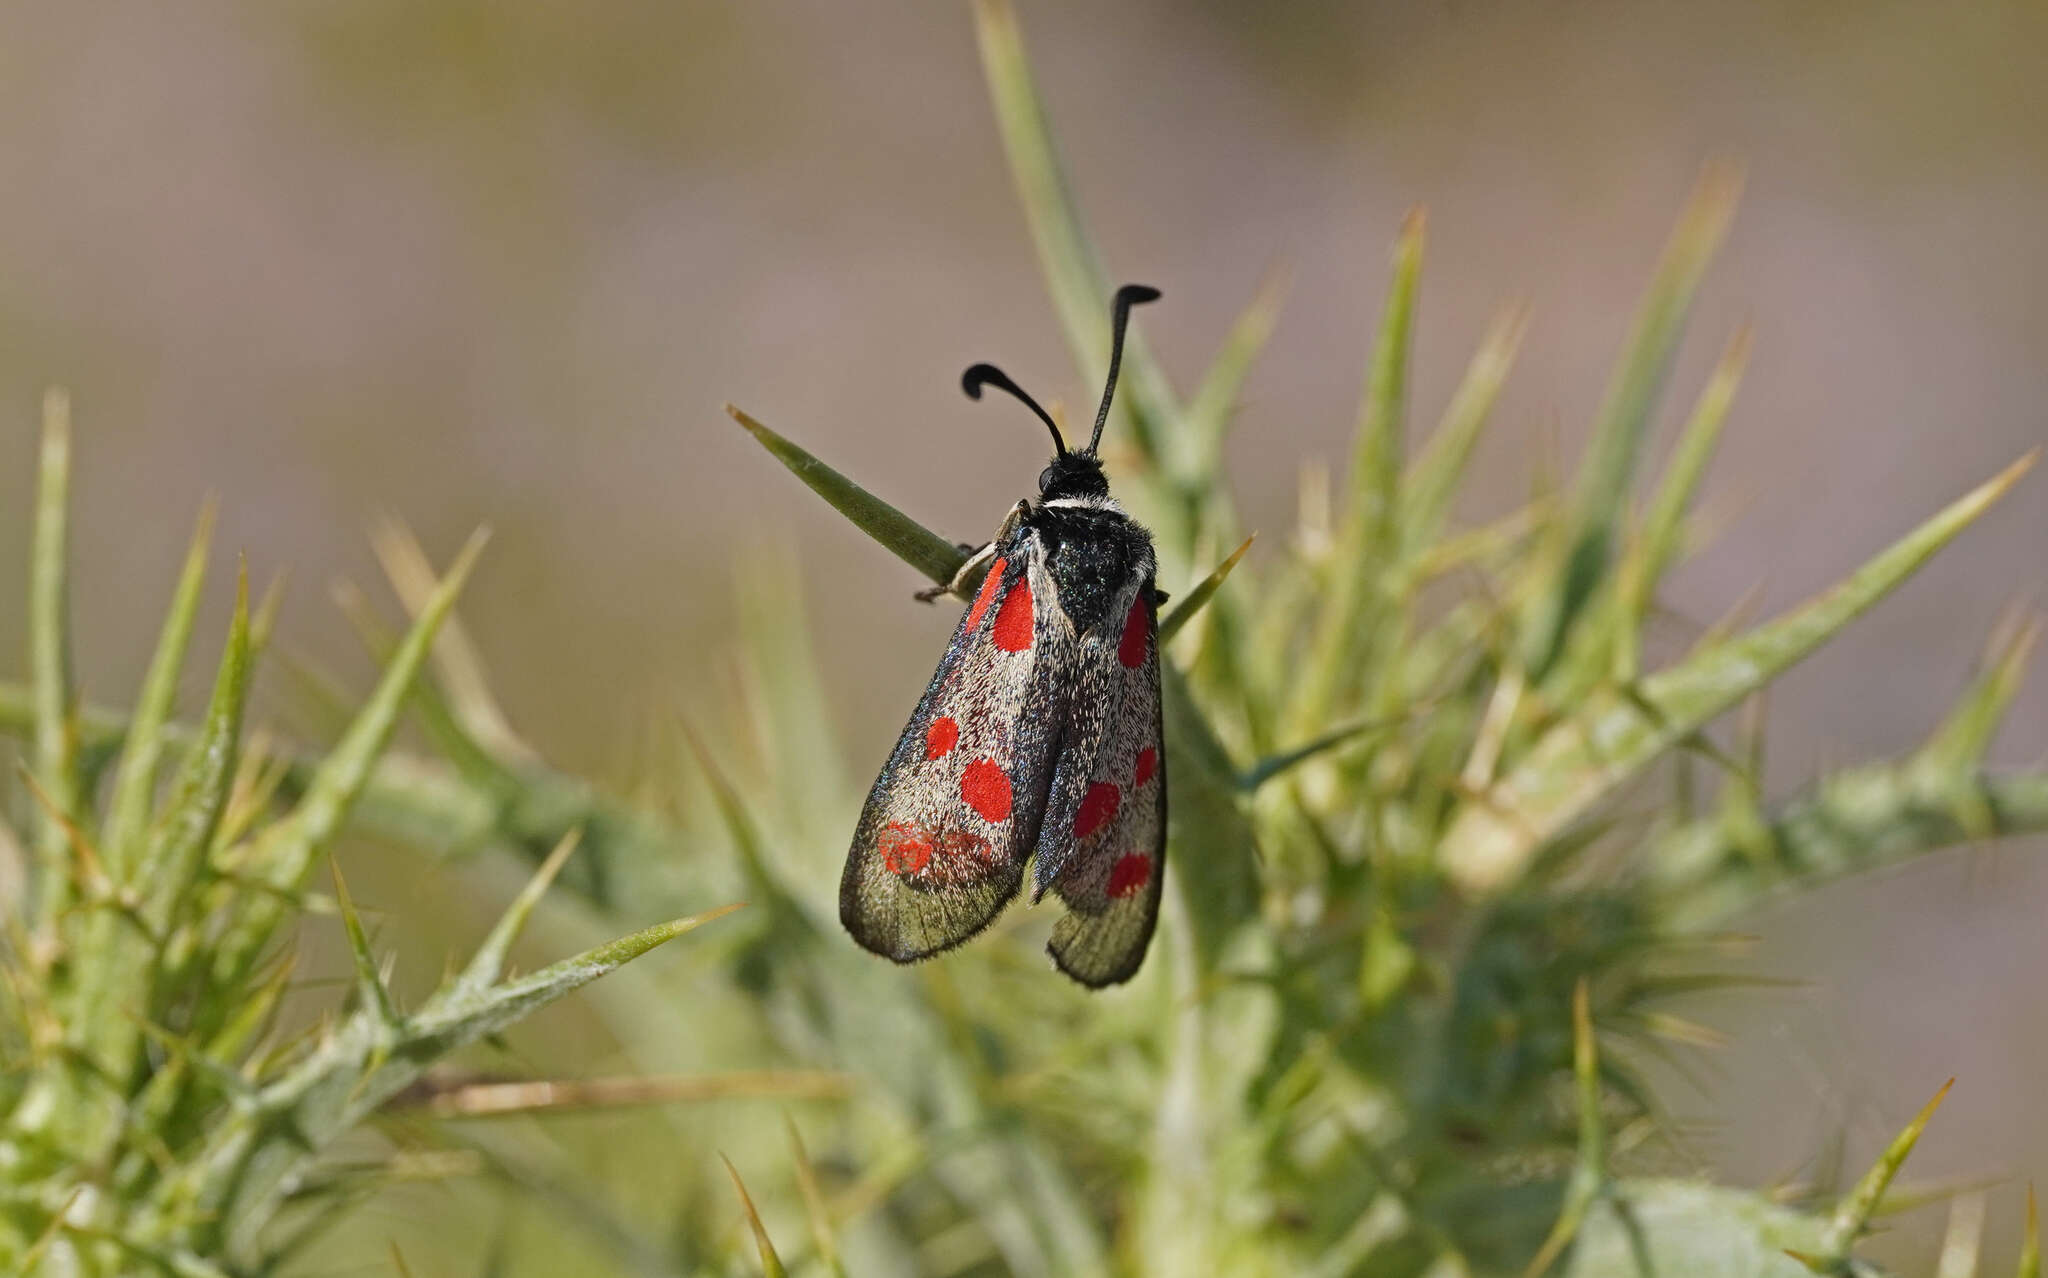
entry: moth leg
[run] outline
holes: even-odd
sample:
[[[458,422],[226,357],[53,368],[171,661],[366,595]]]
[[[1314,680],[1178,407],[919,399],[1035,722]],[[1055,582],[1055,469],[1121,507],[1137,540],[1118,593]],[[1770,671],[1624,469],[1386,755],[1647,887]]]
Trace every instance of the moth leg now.
[[[992,541],[977,549],[961,543],[959,548],[970,553],[966,560],[947,583],[915,592],[914,598],[921,602],[929,604],[948,594],[956,595],[965,598],[968,593],[968,585],[992,558],[996,543]]]
[[[969,556],[947,583],[916,592],[914,596],[919,602],[932,603],[941,597],[950,594],[964,599],[969,596],[971,586],[993,557],[995,547],[1008,538],[1017,523],[1029,510],[1028,502],[1020,500],[1006,516],[994,539],[977,548],[964,543],[955,543]]]
[[[1169,601],[1171,597],[1167,592],[1154,588],[1153,592],[1153,601],[1155,607],[1162,606]]]

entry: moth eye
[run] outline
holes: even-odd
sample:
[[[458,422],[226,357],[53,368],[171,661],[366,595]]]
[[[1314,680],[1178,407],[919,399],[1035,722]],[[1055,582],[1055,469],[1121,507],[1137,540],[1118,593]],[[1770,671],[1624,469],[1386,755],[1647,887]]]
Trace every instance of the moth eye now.
[[[1052,485],[1055,475],[1055,467],[1048,466],[1041,474],[1038,481],[1039,487],[1042,493]]]

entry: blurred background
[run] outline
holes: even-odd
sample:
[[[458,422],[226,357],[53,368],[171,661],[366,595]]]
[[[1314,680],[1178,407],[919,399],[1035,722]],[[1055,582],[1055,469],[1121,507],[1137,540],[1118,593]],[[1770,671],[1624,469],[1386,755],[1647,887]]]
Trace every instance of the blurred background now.
[[[326,585],[379,579],[363,530],[382,512],[408,520],[443,559],[480,522],[498,532],[463,610],[526,737],[565,768],[602,779],[627,766],[651,696],[685,706],[717,684],[746,547],[794,552],[846,752],[857,772],[879,763],[943,644],[953,614],[913,604],[914,574],[844,527],[728,421],[730,399],[960,541],[979,541],[1038,474],[1045,442],[1025,418],[962,400],[958,370],[992,358],[1040,395],[1084,406],[1001,159],[964,3],[271,2],[143,6],[8,5],[0,75],[0,600],[22,599],[36,400],[46,383],[72,387],[79,430],[75,523],[81,675],[89,696],[132,696],[198,503],[220,494],[223,545],[246,550],[256,580],[290,574],[279,646],[355,676],[367,669]],[[1729,153],[1747,164],[1748,192],[1673,385],[1682,406],[1735,326],[1752,321],[1758,348],[1708,490],[1724,531],[1666,597],[1681,638],[1754,595],[1769,613],[1826,583],[2048,434],[2048,11],[2028,5],[1289,3],[1019,1],[1037,72],[1112,274],[1165,290],[1139,323],[1169,370],[1199,370],[1267,271],[1294,273],[1278,332],[1250,382],[1230,448],[1247,524],[1285,532],[1305,461],[1341,462],[1394,233],[1410,205],[1430,209],[1414,414],[1431,422],[1495,307],[1526,299],[1535,321],[1462,514],[1498,514],[1582,438],[1657,251],[1702,160]],[[1909,1170],[1924,1179],[2047,1175],[2047,877],[2031,845],[2013,844],[1842,887],[1758,920],[1752,968],[1799,984],[1705,1003],[1697,1013],[1731,1037],[1675,1095],[1704,1163],[1738,1184],[1800,1176],[1838,1138],[1856,1166],[1951,1073],[1961,1081]],[[1770,708],[1777,783],[1916,742],[1957,689],[2000,612],[2043,591],[2048,493],[2038,475],[1915,581],[1781,687]],[[478,933],[467,881],[384,854],[361,893],[410,916],[404,960],[430,975]],[[2048,680],[2021,697],[1994,760],[2035,761],[2048,749]],[[1991,1243],[2008,1246],[2020,1213],[2010,1183],[1993,1200]],[[1904,1218],[1894,1255],[1916,1253],[1937,1212]],[[0,606],[0,652],[21,651],[21,610]]]

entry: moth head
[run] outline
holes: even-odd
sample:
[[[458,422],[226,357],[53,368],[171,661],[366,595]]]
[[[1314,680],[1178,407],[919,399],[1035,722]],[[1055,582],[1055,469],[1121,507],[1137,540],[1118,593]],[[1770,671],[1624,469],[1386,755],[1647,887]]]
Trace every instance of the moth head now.
[[[1056,454],[1039,479],[1041,499],[1107,495],[1108,486],[1096,453],[1116,389],[1129,313],[1133,306],[1158,299],[1158,289],[1134,284],[1120,287],[1113,301],[1112,339],[1106,384],[1087,449],[1070,451],[1052,417],[1030,395],[993,364],[978,363],[968,368],[962,376],[962,389],[970,398],[978,400],[984,386],[992,386],[1019,399],[1045,424],[1055,444]]]
[[[1050,501],[1062,498],[1090,496],[1099,497],[1108,495],[1108,484],[1100,462],[1090,453],[1061,453],[1042,472],[1038,480],[1041,501]]]

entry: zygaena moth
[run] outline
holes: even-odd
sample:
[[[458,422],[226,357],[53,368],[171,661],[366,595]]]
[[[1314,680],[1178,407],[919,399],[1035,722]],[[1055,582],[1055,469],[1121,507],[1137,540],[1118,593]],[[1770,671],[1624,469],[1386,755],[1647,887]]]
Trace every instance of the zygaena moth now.
[[[1125,982],[1139,969],[1157,919],[1166,835],[1166,784],[1157,639],[1156,561],[1151,537],[1111,498],[1097,451],[1115,390],[1129,310],[1160,295],[1154,288],[1129,284],[1116,292],[1107,383],[1087,449],[1070,451],[1047,412],[996,367],[976,363],[962,377],[971,399],[989,385],[1020,399],[1051,431],[1057,453],[1039,478],[1039,501],[1018,501],[993,541],[970,558],[956,585],[985,565],[985,574],[918,706],[870,792],[842,875],[842,922],[861,946],[900,963],[920,960],[962,943],[986,928],[1018,891],[1031,862],[1031,902],[1052,891],[1069,910],[1054,927],[1048,950],[1061,971],[1090,988]]]

